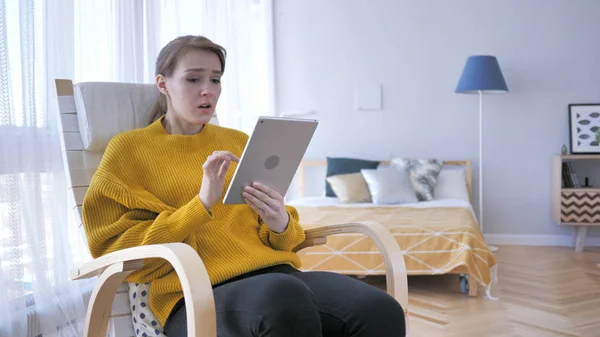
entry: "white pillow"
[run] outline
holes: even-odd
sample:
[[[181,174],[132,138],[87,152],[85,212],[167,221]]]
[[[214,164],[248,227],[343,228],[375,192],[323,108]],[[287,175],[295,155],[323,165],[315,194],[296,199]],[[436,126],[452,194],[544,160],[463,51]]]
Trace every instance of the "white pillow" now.
[[[379,205],[388,204],[399,204],[413,202],[417,202],[417,198],[409,180],[408,175],[405,171],[396,169],[395,167],[380,167],[377,169],[362,169],[361,172],[367,183],[371,196],[372,202]]]
[[[470,200],[466,180],[466,172],[464,166],[448,166],[444,165],[440,171],[434,191],[434,200],[451,199],[460,199],[469,202]]]

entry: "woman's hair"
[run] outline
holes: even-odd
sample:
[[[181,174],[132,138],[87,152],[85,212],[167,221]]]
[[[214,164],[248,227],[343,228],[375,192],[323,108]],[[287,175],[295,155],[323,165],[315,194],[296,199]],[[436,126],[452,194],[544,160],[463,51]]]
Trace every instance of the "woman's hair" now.
[[[221,71],[224,72],[225,66],[226,50],[219,45],[214,43],[206,37],[202,36],[187,35],[179,37],[171,41],[165,46],[161,50],[157,58],[155,72],[155,76],[161,74],[165,77],[171,76],[177,67],[177,62],[182,55],[187,51],[191,49],[198,49],[213,52],[218,56],[221,64]],[[167,112],[167,106],[166,97],[158,91],[158,98],[152,109],[151,115],[152,117],[151,122],[154,122]]]

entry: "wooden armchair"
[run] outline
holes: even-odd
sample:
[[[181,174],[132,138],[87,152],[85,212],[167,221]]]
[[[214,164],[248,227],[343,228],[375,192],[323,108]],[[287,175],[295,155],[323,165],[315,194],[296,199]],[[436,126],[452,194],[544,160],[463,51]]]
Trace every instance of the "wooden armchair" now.
[[[92,82],[73,84],[71,80],[55,80],[59,106],[61,143],[65,168],[68,173],[66,177],[69,195],[69,203],[80,226],[82,226],[81,205],[91,179],[100,162],[105,147],[110,139],[117,133],[149,125],[149,113],[158,93],[154,85],[122,83]],[[135,336],[129,304],[128,283],[124,281],[129,274],[143,266],[143,260],[149,258],[162,258],[171,263],[180,278],[186,303],[193,303],[186,306],[188,336],[216,336],[216,314],[211,284],[201,258],[191,247],[183,243],[169,243],[130,248],[102,256],[76,268],[70,273],[73,280],[98,276],[98,281],[92,292],[86,316],[84,336],[95,337],[128,337]],[[370,237],[380,249],[385,262],[387,290],[405,309],[405,316],[408,323],[408,310],[407,273],[402,253],[395,239],[383,225],[372,222],[334,224],[306,230],[306,241],[296,251],[312,246],[326,243],[327,236],[344,233],[361,233]],[[218,120],[215,116],[210,122],[217,124]]]

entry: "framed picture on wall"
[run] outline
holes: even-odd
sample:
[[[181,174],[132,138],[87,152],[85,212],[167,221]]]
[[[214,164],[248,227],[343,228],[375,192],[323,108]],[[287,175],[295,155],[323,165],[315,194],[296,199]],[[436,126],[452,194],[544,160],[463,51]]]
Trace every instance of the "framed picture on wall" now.
[[[571,152],[573,154],[600,154],[600,103],[594,104],[569,104],[569,128]]]

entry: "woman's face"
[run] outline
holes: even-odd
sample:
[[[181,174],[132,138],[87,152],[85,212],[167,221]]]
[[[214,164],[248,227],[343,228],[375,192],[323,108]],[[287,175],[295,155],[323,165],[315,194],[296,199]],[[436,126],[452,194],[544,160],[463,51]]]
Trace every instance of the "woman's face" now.
[[[181,125],[202,125],[208,123],[213,115],[221,92],[221,64],[219,58],[215,53],[208,51],[196,49],[190,49],[181,56],[177,61],[177,67],[172,75],[164,79],[164,82],[158,81],[159,88],[166,89],[169,113],[174,113],[172,117],[176,118]]]

